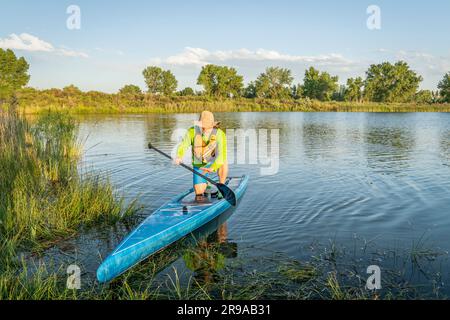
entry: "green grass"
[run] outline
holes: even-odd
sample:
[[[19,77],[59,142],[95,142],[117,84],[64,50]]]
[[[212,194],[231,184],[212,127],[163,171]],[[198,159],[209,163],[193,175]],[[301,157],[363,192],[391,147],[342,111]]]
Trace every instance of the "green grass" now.
[[[354,249],[343,248],[333,242],[322,248],[315,248],[308,259],[300,261],[274,253],[256,257],[246,256],[245,250],[240,249],[239,256],[244,258],[226,259],[220,245],[199,240],[193,244],[178,243],[133,268],[109,284],[100,284],[92,280],[82,284],[82,291],[66,289],[66,271],[63,265],[45,265],[20,258],[23,252],[40,252],[54,245],[60,240],[76,235],[84,227],[113,224],[137,211],[135,203],[126,205],[116,192],[109,181],[97,175],[80,176],[77,166],[82,147],[76,140],[77,125],[68,114],[49,112],[41,113],[32,124],[18,114],[13,108],[0,111],[0,300],[27,299],[205,299],[395,299],[442,298],[442,271],[432,266],[440,264],[440,258],[448,254],[428,249],[423,237],[413,243],[410,251],[382,250],[373,247],[373,243],[355,244]],[[383,265],[382,290],[375,293],[365,290],[365,267],[380,261],[393,261],[390,266]],[[186,274],[175,268],[165,276],[159,272],[176,260],[181,257],[184,261]],[[426,278],[425,283],[415,284],[410,279],[418,274]],[[252,254],[256,248],[249,248]]]
[[[248,300],[269,299],[314,299],[337,300],[398,299],[446,299],[440,292],[439,271],[434,269],[433,263],[440,262],[427,260],[427,264],[422,265],[428,276],[424,282],[412,283],[411,252],[396,252],[396,265],[387,266],[387,258],[392,253],[388,250],[380,257],[382,272],[382,289],[375,291],[365,289],[366,280],[368,276],[365,272],[368,264],[373,263],[371,256],[378,254],[374,247],[367,249],[358,244],[358,252],[356,256],[348,249],[337,245],[314,248],[310,257],[303,261],[295,260],[281,254],[253,247],[241,250],[240,257],[228,260],[224,266],[217,267],[217,258],[211,258],[221,254],[220,245],[212,243],[206,248],[203,241],[185,246],[178,243],[148,259],[108,284],[100,284],[94,281],[82,281],[82,290],[70,290],[65,287],[66,276],[63,269],[41,265],[34,267],[34,272],[30,272],[30,262],[17,271],[0,274],[0,299],[52,299],[65,300],[70,299],[145,300],[162,299],[177,300],[244,299]],[[180,269],[172,267],[163,273],[158,273],[178,257],[184,258],[183,252],[211,256],[192,270]],[[256,252],[264,254],[253,257],[246,254]],[[335,252],[335,261],[329,259],[330,252]],[[208,281],[204,281],[206,268],[208,275]],[[184,260],[187,264],[192,265],[189,261]],[[435,252],[436,256],[443,254]],[[209,261],[209,266],[204,268]]]
[[[30,275],[24,263],[17,260],[20,252],[39,252],[53,245],[60,240],[73,236],[81,229],[103,224],[112,224],[133,214],[138,210],[136,203],[125,204],[124,199],[118,195],[109,181],[99,175],[92,174],[83,176],[79,175],[78,164],[82,146],[76,141],[77,125],[69,115],[61,113],[43,113],[32,125],[12,107],[0,110],[0,298],[49,299],[66,296],[66,292],[62,293],[58,289],[60,285],[53,273],[49,274],[40,267]]]
[[[77,92],[73,93],[61,91],[56,89],[39,91],[27,88],[22,90],[18,93],[21,112],[32,114],[40,113],[44,111],[53,110],[78,114],[127,113],[198,113],[206,109],[216,112],[287,112],[291,111],[314,112],[450,112],[450,104],[427,104],[407,103],[339,102],[335,101],[325,102],[308,99],[287,99],[283,100],[235,98],[236,99],[216,98],[204,96],[175,96],[169,97],[144,94],[137,96],[125,96],[118,94],[109,94],[98,92]]]
[[[0,200],[1,237],[14,238],[18,245],[22,244],[36,248],[45,246],[52,241],[75,234],[81,225],[88,226],[101,222],[112,223],[134,212],[134,205],[125,206],[123,201],[119,198],[110,182],[94,175],[80,176],[77,167],[81,149],[76,139],[76,126],[71,117],[61,113],[45,113],[32,125],[12,110],[1,113],[0,124]]]

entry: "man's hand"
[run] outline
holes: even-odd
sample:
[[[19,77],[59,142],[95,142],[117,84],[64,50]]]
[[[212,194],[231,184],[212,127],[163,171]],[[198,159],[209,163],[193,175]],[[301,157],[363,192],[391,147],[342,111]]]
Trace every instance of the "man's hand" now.
[[[204,173],[212,173],[215,171],[211,168],[204,167],[200,168],[202,171],[204,171]]]
[[[176,158],[174,161],[174,162],[176,165],[180,165],[183,161],[183,159],[181,158]]]

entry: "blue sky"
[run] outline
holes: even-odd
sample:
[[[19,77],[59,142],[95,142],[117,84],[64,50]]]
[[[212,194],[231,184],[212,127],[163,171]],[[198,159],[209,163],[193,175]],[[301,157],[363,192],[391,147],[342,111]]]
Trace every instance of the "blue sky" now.
[[[125,84],[133,83],[145,88],[141,73],[146,65],[157,65],[172,70],[179,80],[179,88],[190,86],[196,88],[196,78],[203,64],[210,63],[233,66],[244,76],[246,82],[253,80],[268,66],[290,67],[297,82],[301,82],[305,69],[311,65],[339,76],[341,84],[350,76],[363,75],[369,64],[385,61],[405,60],[424,77],[423,88],[434,89],[445,73],[450,71],[450,1],[434,0],[424,1],[390,0],[290,1],[242,0],[214,1],[198,0],[146,1],[130,0],[126,1],[84,0],[62,1],[0,0],[0,48],[11,48],[20,56],[25,56],[30,63],[31,85],[39,88],[62,87],[72,83],[84,90],[116,91]],[[66,27],[67,7],[73,4],[81,8],[81,30],[70,30]],[[366,11],[369,5],[378,5],[381,11],[381,30],[369,30],[365,24],[369,16]]]

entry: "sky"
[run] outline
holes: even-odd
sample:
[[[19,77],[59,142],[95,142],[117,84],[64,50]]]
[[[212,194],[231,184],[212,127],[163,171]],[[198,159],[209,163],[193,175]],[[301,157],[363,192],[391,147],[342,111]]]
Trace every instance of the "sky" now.
[[[401,60],[408,62],[411,68],[423,76],[422,88],[435,90],[438,83],[450,68],[450,1],[436,0],[421,1],[395,0],[319,0],[315,1],[219,0],[145,0],[110,1],[104,0],[40,0],[0,0],[0,48],[11,49],[19,56],[24,56],[30,64],[30,86],[38,88],[59,88],[73,84],[84,90],[115,92],[126,84],[135,84],[145,89],[142,71],[146,66],[157,65],[174,73],[179,82],[179,89],[189,86],[197,89],[196,80],[202,66],[209,63],[235,67],[247,83],[255,79],[267,66],[278,66],[291,69],[296,83],[301,83],[306,69],[312,66],[339,76],[339,83],[345,83],[348,77],[363,76],[370,64]],[[73,4],[79,8],[80,16],[73,16],[74,11],[68,10]],[[370,6],[379,7],[379,20],[374,13]],[[67,28],[68,19],[72,27],[79,21],[79,28]],[[367,24],[368,19],[372,24],[370,29]]]

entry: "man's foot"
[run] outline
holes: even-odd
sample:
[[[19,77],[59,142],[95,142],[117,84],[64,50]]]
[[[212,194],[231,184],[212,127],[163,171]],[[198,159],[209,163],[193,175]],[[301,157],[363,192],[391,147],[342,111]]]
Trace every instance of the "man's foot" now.
[[[196,195],[195,198],[195,202],[200,203],[204,203],[208,202],[208,198],[203,194],[199,194],[201,195]]]

